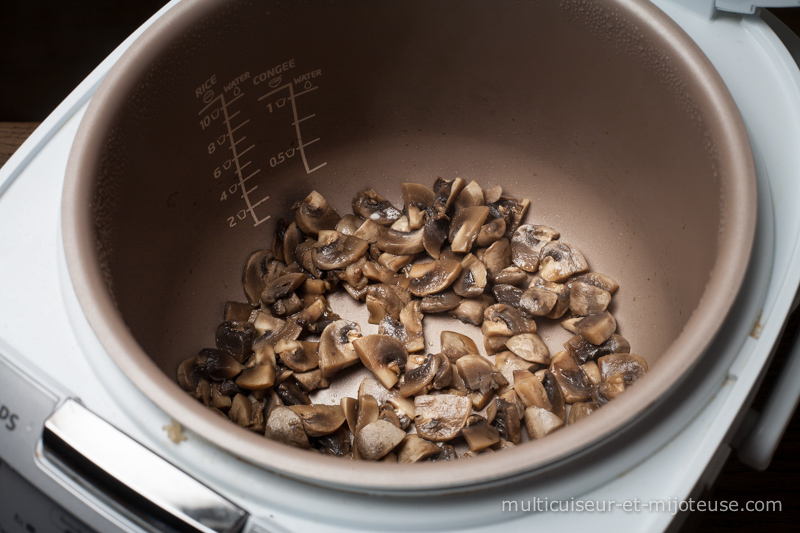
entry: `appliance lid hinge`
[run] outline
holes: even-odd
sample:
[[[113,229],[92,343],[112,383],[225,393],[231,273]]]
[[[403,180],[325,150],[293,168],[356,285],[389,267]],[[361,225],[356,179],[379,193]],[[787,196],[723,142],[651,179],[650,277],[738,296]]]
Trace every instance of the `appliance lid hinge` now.
[[[722,11],[745,14],[751,14],[755,13],[757,8],[769,8],[796,7],[800,6],[800,0],[715,0],[715,8]]]

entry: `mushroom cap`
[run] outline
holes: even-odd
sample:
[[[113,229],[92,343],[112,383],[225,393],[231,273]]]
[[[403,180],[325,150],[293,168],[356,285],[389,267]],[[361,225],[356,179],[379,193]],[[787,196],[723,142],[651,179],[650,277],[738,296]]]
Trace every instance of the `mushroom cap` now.
[[[273,252],[266,249],[254,251],[247,260],[242,274],[242,283],[245,294],[248,301],[252,306],[257,306],[265,286],[264,276],[267,272],[267,263],[274,258]]]
[[[543,247],[547,243],[558,239],[560,235],[557,231],[547,226],[539,225],[526,224],[518,227],[511,238],[511,253],[513,263],[523,270],[530,272],[535,272],[539,269],[540,255]]]
[[[600,407],[594,402],[579,402],[572,404],[566,424],[571,425],[586,417],[598,409]]]
[[[488,221],[481,227],[476,238],[475,244],[481,247],[487,247],[504,237],[506,232],[506,224],[504,219],[500,218],[496,218]]]
[[[419,435],[411,434],[405,437],[398,448],[398,462],[403,463],[414,463],[426,460],[440,454],[441,448],[434,443],[424,440]]]
[[[518,227],[521,223],[526,213],[530,203],[529,199],[525,198],[521,199],[506,196],[502,196],[491,204],[487,199],[487,204],[490,208],[490,216],[493,218],[503,218],[506,223],[506,237],[511,238]]]
[[[425,250],[423,239],[423,228],[419,229],[407,231],[402,231],[391,228],[377,240],[376,246],[383,251],[395,255],[414,255]]]
[[[320,231],[325,230],[334,230],[340,219],[340,217],[323,196],[316,191],[312,191],[306,198],[294,206],[295,221],[299,229],[306,235],[317,236]]]
[[[319,364],[323,377],[328,378],[332,377],[342,369],[360,361],[353,345],[353,339],[360,337],[361,333],[360,327],[357,323],[346,320],[336,320],[327,326],[322,332],[318,346]]]
[[[469,337],[460,333],[451,331],[443,330],[440,335],[441,352],[452,362],[456,362],[460,358],[467,355],[479,355],[478,347],[473,340]]]
[[[530,406],[525,411],[524,418],[527,431],[531,439],[538,439],[543,437],[564,426],[564,421],[552,412],[537,406]]]
[[[489,207],[479,205],[477,206],[466,207],[457,211],[450,224],[448,238],[451,243],[451,248],[454,252],[461,253],[466,253],[470,251],[481,227],[484,223],[489,214]]]
[[[374,222],[383,225],[390,225],[402,216],[402,212],[396,208],[385,198],[372,189],[366,188],[358,193],[354,199],[352,205],[354,213]]]
[[[477,451],[485,449],[496,444],[500,441],[500,435],[497,429],[489,424],[489,422],[483,417],[478,415],[474,415],[469,417],[462,431],[462,435],[466,441],[471,451]]]
[[[569,307],[573,315],[583,316],[601,313],[606,310],[611,301],[611,293],[601,288],[579,281],[574,281],[571,285]]]
[[[461,262],[462,271],[455,282],[452,286],[455,293],[462,297],[468,298],[478,296],[484,292],[488,282],[488,274],[485,266],[474,254],[468,253]]]
[[[476,180],[472,180],[460,191],[453,205],[456,211],[457,212],[467,207],[477,206],[481,206],[485,205],[484,191]]]
[[[356,436],[356,445],[361,458],[367,460],[377,460],[385,456],[401,443],[406,436],[406,432],[385,420],[376,420],[362,428]]]
[[[364,240],[357,237],[346,235],[333,230],[324,230],[319,232],[318,242],[313,246],[312,257],[315,266],[321,270],[331,270],[344,268],[360,259],[368,250],[369,244]]]
[[[588,270],[588,266],[582,253],[576,248],[562,241],[552,241],[545,244],[541,251],[540,257],[539,274],[542,278],[548,281],[559,282],[565,281],[572,275],[584,272]]]
[[[432,382],[438,371],[441,360],[430,354],[425,357],[423,363],[413,368],[407,368],[400,380],[397,389],[402,396],[408,397],[417,394],[428,386]]]
[[[416,413],[415,424],[417,432],[421,437],[434,442],[441,442],[449,440],[458,436],[467,419],[472,408],[472,402],[468,397],[448,394],[439,394],[437,395],[422,395],[414,397],[414,405]]]
[[[288,407],[282,406],[276,406],[270,413],[266,421],[265,436],[274,440],[293,446],[306,449],[310,448],[310,443],[306,434],[302,420],[293,410]]]
[[[421,310],[424,313],[440,313],[449,311],[458,307],[462,303],[462,298],[456,294],[451,290],[446,290],[439,293],[423,296],[420,302]]]
[[[549,370],[553,374],[561,389],[564,399],[568,403],[573,403],[588,400],[591,394],[591,383],[580,366],[575,359],[566,352],[560,352],[552,358]]]
[[[505,342],[505,346],[516,355],[525,360],[534,363],[538,363],[547,365],[550,361],[550,355],[549,350],[546,344],[538,334],[534,333],[522,333],[511,337]]]
[[[490,279],[494,283],[494,276],[507,267],[511,266],[511,252],[509,240],[504,238],[495,242],[488,247],[480,258],[485,265],[489,273]]]
[[[589,315],[579,320],[574,324],[575,332],[592,344],[596,345],[600,345],[607,341],[615,331],[617,326],[616,321],[612,315],[607,310],[598,314]]]
[[[410,281],[408,291],[417,296],[424,296],[439,292],[450,286],[457,278],[461,270],[461,263],[455,260],[449,259],[441,259],[425,263],[419,263],[412,266],[408,273]]]
[[[398,380],[405,367],[408,357],[408,353],[401,341],[391,336],[375,334],[358,338],[353,341],[353,345],[358,356],[366,367],[376,376],[387,389],[392,388]]]
[[[298,415],[302,421],[305,432],[310,437],[317,437],[330,434],[337,430],[345,421],[345,415],[341,406],[337,405],[311,404],[313,405],[294,405],[289,407],[292,411]]]
[[[615,353],[599,357],[597,362],[601,375],[602,379],[606,379],[615,374],[622,373],[627,386],[631,384],[642,377],[648,371],[648,366],[646,360],[638,355],[630,353]]]
[[[244,369],[235,380],[235,384],[243,389],[252,390],[265,390],[269,388],[275,383],[276,371],[274,366],[270,364],[263,364]]]

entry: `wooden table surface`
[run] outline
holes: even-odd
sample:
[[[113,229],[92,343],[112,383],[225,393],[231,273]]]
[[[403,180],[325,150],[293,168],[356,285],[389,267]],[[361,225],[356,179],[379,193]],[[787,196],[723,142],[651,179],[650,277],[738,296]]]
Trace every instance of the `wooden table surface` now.
[[[714,487],[702,497],[707,500],[736,500],[742,505],[749,500],[780,500],[782,505],[782,512],[701,513],[697,512],[687,515],[681,532],[701,531],[724,532],[735,530],[757,530],[761,533],[772,531],[785,531],[786,525],[800,523],[800,422],[800,415],[796,412],[770,467],[764,472],[756,472],[739,462],[734,451],[724,467]],[[792,340],[800,327],[800,313],[795,313],[790,318],[783,338],[754,404],[755,409],[762,406],[766,395],[781,369]],[[35,122],[0,122],[0,165],[1,167],[39,124]]]

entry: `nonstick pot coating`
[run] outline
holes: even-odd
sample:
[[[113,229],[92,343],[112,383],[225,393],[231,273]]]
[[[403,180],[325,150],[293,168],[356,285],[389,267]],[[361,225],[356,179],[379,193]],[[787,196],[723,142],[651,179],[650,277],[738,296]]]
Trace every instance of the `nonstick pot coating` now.
[[[184,2],[158,21],[126,54],[99,89],[84,119],[70,160],[64,198],[64,238],[71,275],[86,315],[111,356],[145,394],[188,428],[257,465],[322,483],[383,490],[463,486],[539,467],[592,444],[663,398],[701,355],[728,312],[749,259],[755,216],[754,174],[747,138],[734,104],[715,71],[693,43],[657,9],[639,1],[590,2],[511,1],[427,2]],[[585,254],[591,269],[612,276],[621,284],[612,308],[621,332],[652,367],[646,379],[581,424],[492,458],[494,468],[352,464],[288,448],[233,426],[200,406],[174,384],[177,363],[212,344],[225,300],[245,301],[239,278],[249,252],[270,246],[275,220],[291,215],[291,205],[316,189],[342,214],[349,212],[351,197],[368,185],[402,207],[400,182],[432,183],[437,176],[473,180],[531,200],[527,222],[552,226]],[[439,329],[467,330],[454,320],[437,318],[426,325],[426,340],[437,350]],[[565,336],[557,325],[544,328],[553,351]],[[240,178],[246,176],[248,199],[243,198]]]

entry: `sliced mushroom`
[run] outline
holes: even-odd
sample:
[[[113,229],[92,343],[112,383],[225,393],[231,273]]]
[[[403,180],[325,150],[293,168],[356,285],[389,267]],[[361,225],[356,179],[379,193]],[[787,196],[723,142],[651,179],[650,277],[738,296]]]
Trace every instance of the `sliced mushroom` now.
[[[398,448],[398,462],[403,463],[417,463],[431,458],[440,454],[441,450],[438,445],[420,438],[417,434],[412,434],[405,437]]]
[[[440,259],[442,248],[448,236],[448,231],[450,227],[450,223],[446,216],[438,219],[431,216],[424,223],[422,239],[424,249],[429,255],[435,259]]]
[[[454,363],[460,358],[467,355],[473,355],[478,356],[479,352],[475,342],[468,336],[452,331],[442,331],[440,335],[440,340],[441,350],[448,359],[450,361]]]
[[[248,322],[254,310],[252,306],[248,303],[229,301],[224,304],[223,321],[238,322]]]
[[[561,389],[566,403],[573,403],[588,400],[591,394],[591,384],[577,361],[566,352],[560,352],[552,358],[549,370],[553,374]]]
[[[481,247],[487,247],[504,237],[506,232],[506,225],[505,220],[501,218],[492,219],[483,225],[480,229],[476,238],[475,244]]]
[[[311,274],[314,278],[322,278],[323,274],[314,262],[314,251],[317,241],[309,239],[300,243],[295,250],[296,258],[297,263],[305,270]]]
[[[566,417],[566,402],[561,388],[556,378],[549,370],[545,370],[544,374],[541,380],[543,388],[547,394],[548,400],[550,403],[550,410],[564,421]]]
[[[511,256],[510,245],[508,239],[504,238],[495,242],[485,250],[481,258],[487,269],[491,281],[493,282],[496,275],[507,267],[511,266]]]
[[[510,351],[501,351],[495,355],[494,367],[500,372],[509,383],[514,383],[513,372],[517,370],[535,371],[537,367],[537,364],[525,360],[519,357]]]
[[[252,390],[266,390],[274,385],[276,374],[275,367],[269,364],[257,365],[249,368],[245,368],[235,379],[235,384],[243,389]]]
[[[445,216],[447,212],[466,184],[463,178],[458,177],[452,180],[448,180],[441,178],[437,178],[433,186],[433,190],[436,195],[433,204],[433,210],[434,218],[441,218]]]
[[[566,283],[571,286],[574,282],[579,281],[604,290],[613,295],[619,287],[618,283],[610,277],[604,274],[593,272],[588,272],[571,277]]]
[[[528,279],[528,274],[517,266],[509,266],[496,273],[493,281],[495,284],[520,285],[527,283]]]
[[[547,226],[526,224],[518,227],[511,240],[511,251],[513,263],[523,270],[530,272],[536,272],[539,267],[540,255],[545,244],[558,239],[560,235],[557,231]]]
[[[194,370],[195,361],[196,357],[191,357],[182,361],[179,365],[177,371],[177,379],[178,383],[182,389],[188,392],[193,392],[197,385],[198,377]]]
[[[318,347],[319,361],[319,367],[324,378],[331,378],[341,370],[358,362],[359,358],[353,345],[353,340],[361,336],[360,325],[347,320],[337,320],[327,326],[322,333]]]
[[[301,385],[292,377],[292,378],[285,379],[274,389],[282,401],[284,405],[290,406],[297,405],[312,405],[311,399]]]
[[[274,347],[276,353],[283,363],[292,370],[296,372],[306,372],[318,367],[319,363],[318,348],[318,342],[307,341],[289,340],[284,339],[278,342]]]
[[[425,213],[427,209],[432,208],[436,195],[433,190],[423,184],[406,182],[401,184],[401,188],[410,229],[417,229],[423,226]]]
[[[595,361],[589,361],[581,365],[581,367],[586,375],[590,383],[594,386],[598,385],[602,380],[602,376],[599,367]]]
[[[412,300],[407,291],[397,286],[385,284],[375,284],[369,286],[367,289],[366,301],[367,309],[370,313],[368,321],[371,324],[379,324],[384,317],[388,315],[399,321],[401,311]]]
[[[311,325],[315,324],[323,317],[327,310],[327,304],[325,298],[320,298],[314,300],[303,309],[290,316],[291,321],[292,320],[302,327],[308,330]]]
[[[246,359],[252,351],[254,337],[256,332],[255,328],[251,323],[243,322],[233,322],[227,321],[221,323],[216,330],[215,339],[215,343],[217,348],[229,354],[240,363]]]
[[[345,421],[345,415],[343,410],[340,405],[335,405],[313,404],[315,405],[294,405],[289,407],[293,412],[299,416],[302,421],[304,429],[308,437],[317,437],[330,434],[340,428]]]
[[[354,213],[366,219],[382,225],[390,225],[399,219],[402,215],[401,211],[396,208],[385,198],[372,189],[367,188],[358,193],[354,200],[352,205]]]
[[[562,241],[553,241],[545,244],[541,251],[539,270],[539,275],[544,279],[548,281],[559,282],[564,282],[572,275],[584,272],[588,270],[588,266],[581,252],[576,248]]]
[[[648,368],[647,362],[641,357],[635,354],[629,353],[616,353],[600,357],[597,362],[602,378],[606,379],[615,374],[621,373],[625,379],[626,385],[630,385],[642,377],[647,372]]]
[[[392,388],[405,368],[408,354],[402,342],[391,336],[376,334],[358,338],[353,341],[353,345],[358,356],[366,367],[376,376],[387,389]]]
[[[408,273],[410,281],[408,291],[417,296],[424,296],[439,292],[450,286],[456,279],[461,271],[461,265],[458,261],[447,259],[439,259],[439,260],[423,263],[419,263],[412,266]]]
[[[511,238],[516,230],[519,226],[524,218],[530,203],[529,199],[525,198],[520,199],[511,197],[501,196],[497,201],[489,203],[487,199],[487,204],[490,208],[490,216],[493,218],[503,218],[506,224],[506,237]]]
[[[296,262],[296,250],[298,245],[306,239],[304,235],[295,222],[291,222],[284,233],[282,241],[282,253],[284,258],[284,262],[288,265]]]
[[[592,391],[592,400],[600,406],[604,405],[609,401],[616,398],[625,391],[627,387],[625,377],[623,373],[619,373],[610,376],[602,380]]]
[[[511,337],[505,342],[505,346],[516,355],[525,360],[534,363],[544,364],[546,365],[550,363],[550,354],[547,346],[538,334],[534,333],[522,333]]]
[[[294,377],[306,392],[310,392],[315,390],[328,388],[330,385],[330,380],[323,378],[320,370],[317,368],[307,372],[294,372]]]
[[[518,309],[504,304],[495,304],[486,308],[484,312],[484,319],[480,329],[485,337],[500,336],[505,336],[509,337],[524,333],[535,333],[537,330],[537,326],[534,320],[522,317]]]
[[[407,289],[409,282],[407,277],[400,275],[393,271],[372,261],[367,261],[362,270],[363,275],[369,280],[390,285],[396,285]]]
[[[519,304],[520,309],[524,311],[527,315],[535,317],[540,316],[548,316],[554,308],[558,300],[558,295],[550,290],[537,287],[530,287],[524,291],[520,297]]]
[[[597,403],[592,402],[578,402],[571,406],[567,422],[568,425],[571,425],[586,417],[598,409]]]
[[[472,407],[472,403],[469,397],[445,394],[437,395],[422,395],[414,397],[415,419],[415,426],[418,434],[429,441],[440,442],[448,441],[458,436],[470,413]]]
[[[358,229],[365,222],[363,218],[353,214],[344,214],[338,222],[334,229],[343,234],[352,236]]]
[[[358,451],[362,459],[369,460],[379,460],[393,450],[406,437],[406,432],[385,420],[376,420],[361,429],[355,438]]]
[[[343,427],[328,435],[325,435],[314,440],[314,447],[321,450],[324,455],[333,455],[339,457],[348,456],[351,452],[351,445],[349,432]]]
[[[418,394],[429,386],[435,377],[441,362],[439,359],[429,354],[425,358],[422,364],[413,368],[406,368],[405,372],[399,381],[397,389],[402,396],[407,397]]]
[[[460,358],[456,361],[456,368],[466,387],[471,390],[475,391],[479,391],[484,394],[499,388],[503,385],[498,378],[498,374],[502,379],[502,375],[497,371],[489,360],[479,355],[467,355]]]
[[[320,231],[327,230],[334,230],[340,219],[340,217],[323,196],[316,191],[312,191],[304,200],[293,206],[294,210],[295,220],[297,226],[304,234],[312,236],[317,236]]]
[[[358,407],[354,435],[358,435],[363,428],[369,424],[379,419],[380,411],[378,400],[374,396],[359,392],[357,405]]]
[[[507,401],[502,398],[497,398],[490,406],[487,410],[487,416],[491,410],[492,423],[497,430],[500,437],[509,441],[514,444],[519,444],[521,441],[521,423],[524,411],[522,412],[518,411],[517,405]]]
[[[260,296],[262,303],[269,305],[273,304],[278,300],[286,297],[290,295],[303,284],[307,277],[304,273],[288,273],[277,278],[266,286]]]
[[[318,242],[314,245],[312,253],[312,259],[316,267],[321,270],[331,270],[344,268],[360,259],[366,253],[369,246],[367,242],[356,237],[346,235],[333,230],[324,230],[319,232]]]
[[[475,255],[470,253],[465,256],[461,263],[461,273],[456,281],[453,285],[453,289],[456,294],[463,297],[468,298],[476,297],[484,293],[488,280],[487,271],[485,266]]]
[[[194,368],[194,373],[200,376],[207,377],[213,380],[219,381],[237,376],[243,370],[243,365],[233,357],[227,353],[217,349],[206,348],[200,351],[195,359]]]
[[[228,418],[240,426],[247,428],[253,423],[254,411],[253,404],[248,397],[243,394],[236,394],[232,400],[228,413]]]
[[[611,301],[611,294],[605,290],[576,280],[571,286],[570,295],[570,310],[573,315],[583,316],[601,313],[606,310]]]
[[[495,302],[489,294],[484,294],[476,298],[462,299],[458,306],[447,314],[465,323],[479,326],[482,324],[485,310]]]
[[[381,404],[388,403],[392,405],[400,418],[407,417],[413,418],[415,413],[413,400],[404,397],[395,389],[388,389],[384,386],[376,378],[364,378],[359,386],[358,392],[359,398],[363,395],[370,395],[377,399]]]
[[[514,391],[526,407],[535,406],[548,410],[552,410],[552,405],[550,402],[547,392],[539,379],[529,371],[514,371],[514,376],[513,387]]]
[[[265,286],[264,278],[267,273],[267,264],[274,258],[274,254],[269,250],[264,249],[255,251],[249,256],[242,274],[242,283],[245,294],[249,303],[253,306],[257,306]]]
[[[266,424],[265,435],[269,438],[296,447],[306,449],[310,448],[310,443],[304,428],[302,420],[292,409],[284,406],[276,406],[270,413],[267,419]]]
[[[422,312],[426,314],[431,313],[440,313],[449,311],[458,307],[462,303],[462,298],[456,294],[451,289],[437,294],[433,294],[425,296],[421,299],[420,308]]]
[[[489,424],[489,422],[483,417],[478,415],[474,415],[469,417],[462,430],[462,435],[466,441],[471,451],[479,451],[494,445],[500,441],[500,435],[497,429]]]
[[[454,203],[454,207],[457,212],[465,208],[475,206],[481,206],[485,205],[484,193],[480,185],[474,180],[472,180],[460,191]]]
[[[569,310],[570,302],[570,285],[559,283],[545,280],[537,274],[533,276],[528,286],[530,288],[534,288],[543,289],[555,293],[557,297],[555,304],[549,313],[545,316],[556,319],[560,318]]]
[[[349,430],[354,434],[356,434],[358,410],[358,400],[351,397],[344,397],[340,399],[340,406],[344,414]]]
[[[276,301],[271,307],[272,313],[278,316],[286,316],[291,315],[300,311],[303,309],[303,303],[297,295],[296,293],[292,293],[287,297]]]
[[[408,265],[413,262],[416,257],[414,254],[404,255],[398,255],[387,253],[381,253],[377,260],[378,264],[394,272],[397,272]]]
[[[457,212],[451,221],[448,235],[448,239],[451,243],[451,248],[454,252],[461,253],[467,253],[470,251],[479,231],[489,214],[489,207],[479,206],[466,207]]]
[[[558,429],[564,425],[564,421],[552,412],[537,406],[530,406],[525,411],[524,418],[527,431],[531,439],[540,439]]]
[[[599,345],[594,345],[579,335],[573,336],[563,345],[567,351],[571,355],[577,360],[579,364],[583,364],[587,362],[612,353],[630,353],[630,344],[625,338],[618,334],[612,334],[609,339]]]
[[[597,314],[589,315],[581,319],[574,324],[575,332],[592,344],[596,345],[600,345],[607,341],[616,330],[616,322],[614,317],[607,311]]]
[[[515,286],[504,284],[495,284],[492,288],[492,293],[497,303],[508,305],[516,308],[520,308],[521,298],[524,292],[521,288]]]
[[[408,303],[402,310],[399,316],[400,322],[404,330],[404,337],[403,342],[408,352],[417,352],[425,349],[424,333],[423,326],[423,314],[421,311],[421,303],[418,299]]]

